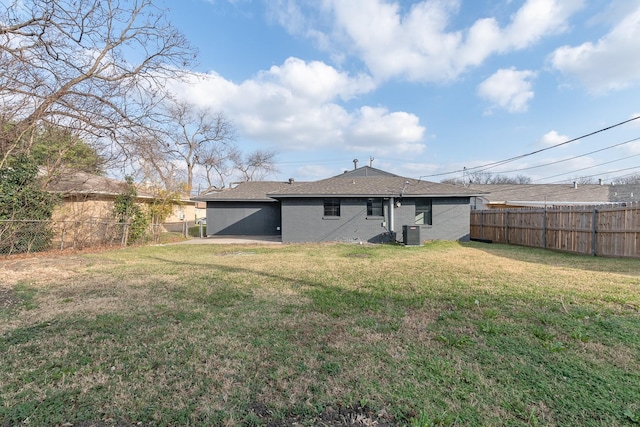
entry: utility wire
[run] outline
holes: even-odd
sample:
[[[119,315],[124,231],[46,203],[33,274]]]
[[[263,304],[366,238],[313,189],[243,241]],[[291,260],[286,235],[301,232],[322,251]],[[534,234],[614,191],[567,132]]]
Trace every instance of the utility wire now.
[[[479,166],[448,172],[429,175],[424,175],[419,177],[420,179],[425,178],[447,175],[464,172],[475,171],[479,172],[499,166],[517,160],[533,155],[555,148],[577,141],[614,128],[633,121],[640,119],[640,115],[632,118],[604,128],[600,129],[578,137],[547,147],[524,154]]]
[[[634,166],[632,167],[624,168],[610,171],[606,172],[606,174],[610,174],[614,173],[627,171],[632,170],[640,170],[640,166]],[[601,173],[597,173],[597,174],[585,176],[581,178],[590,178],[604,175]],[[567,183],[567,180],[563,180],[555,182],[555,184],[562,183]],[[626,174],[623,176],[631,176],[637,174],[637,172],[633,172],[635,173]]]
[[[528,167],[504,171],[500,171],[500,173],[508,173],[524,171],[539,168],[553,165],[576,159],[600,152],[604,151],[624,145],[633,142],[640,140],[640,136],[635,138],[600,149],[579,155],[571,157],[556,161]],[[616,160],[614,161],[623,160],[630,157],[636,157],[635,156],[624,157],[626,158]],[[568,174],[573,172],[567,172]]]
[[[571,174],[582,171],[605,165],[613,163],[635,157],[640,156],[640,154],[637,154],[623,158],[617,159],[610,161],[590,166],[578,169],[568,172],[566,172],[536,180],[534,181],[538,181],[550,179],[565,175]],[[640,166],[636,166],[628,169],[638,168]]]

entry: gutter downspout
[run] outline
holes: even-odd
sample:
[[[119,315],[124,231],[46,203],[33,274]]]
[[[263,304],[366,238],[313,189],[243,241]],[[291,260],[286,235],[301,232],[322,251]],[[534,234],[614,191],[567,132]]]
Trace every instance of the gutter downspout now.
[[[388,228],[391,235],[393,236],[393,235],[395,228],[394,224],[395,220],[394,215],[394,210],[395,202],[393,197],[390,197],[389,200],[389,219],[388,217],[389,222],[389,226]]]

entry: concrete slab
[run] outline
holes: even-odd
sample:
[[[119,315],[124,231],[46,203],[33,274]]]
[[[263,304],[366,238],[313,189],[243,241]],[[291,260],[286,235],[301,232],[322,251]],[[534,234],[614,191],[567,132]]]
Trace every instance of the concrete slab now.
[[[280,236],[249,236],[235,235],[233,236],[212,236],[204,238],[192,238],[192,239],[177,243],[178,244],[198,245],[199,244],[281,244],[282,242]]]

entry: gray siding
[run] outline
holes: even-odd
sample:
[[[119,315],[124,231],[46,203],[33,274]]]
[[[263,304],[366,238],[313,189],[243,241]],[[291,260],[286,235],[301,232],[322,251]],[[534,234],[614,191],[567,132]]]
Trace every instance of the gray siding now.
[[[470,204],[468,196],[461,198],[432,198],[432,207],[433,213],[431,226],[425,225],[421,226],[421,238],[423,241],[428,240],[453,240],[468,241],[470,234]],[[402,225],[414,225],[415,215],[415,201],[411,199],[401,199],[401,207],[395,209],[395,227],[396,237],[398,241],[402,241]]]
[[[280,204],[276,202],[217,202],[207,201],[207,235],[276,235],[280,234]]]
[[[287,198],[282,200],[282,242],[304,242],[337,241],[355,242],[360,241],[377,243],[391,241],[391,236],[388,229],[388,202],[385,200],[384,217],[366,218],[366,198],[346,198],[341,200],[341,216],[337,218],[324,218],[323,199],[305,198],[296,199]],[[421,226],[421,240],[468,240],[470,232],[470,206],[468,197],[460,198],[432,198],[433,226]],[[402,198],[400,207],[394,208],[396,240],[402,241],[402,225],[414,225],[415,215],[415,203],[414,199]]]
[[[323,217],[324,210],[323,205],[323,199],[315,199],[309,198],[293,199],[287,198],[282,200],[282,242],[310,242],[331,241],[354,242],[362,241],[376,243],[390,240],[388,231],[381,223],[386,220],[382,217],[366,218],[366,198],[347,198],[341,200],[341,216],[334,218],[327,218]]]

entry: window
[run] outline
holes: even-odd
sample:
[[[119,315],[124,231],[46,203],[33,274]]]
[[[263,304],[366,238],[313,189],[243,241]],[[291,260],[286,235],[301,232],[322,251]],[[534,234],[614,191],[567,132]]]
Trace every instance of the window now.
[[[375,216],[382,217],[383,215],[383,199],[381,198],[371,198],[367,200],[367,216]]]
[[[324,199],[324,217],[340,217],[340,199],[333,198],[331,199]]]
[[[432,225],[432,199],[416,199],[415,206],[415,224],[428,225]]]

